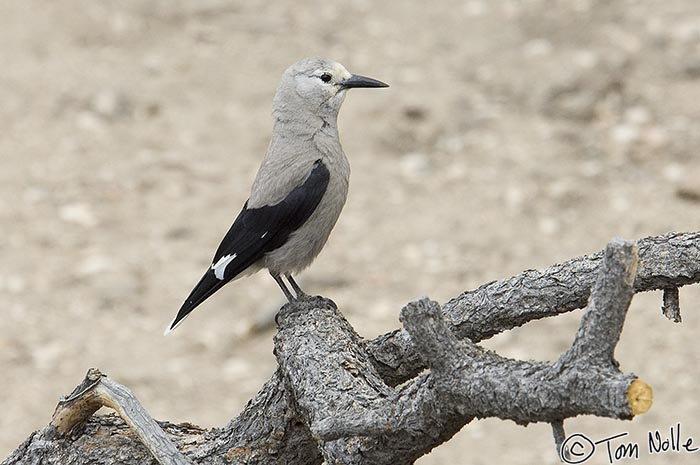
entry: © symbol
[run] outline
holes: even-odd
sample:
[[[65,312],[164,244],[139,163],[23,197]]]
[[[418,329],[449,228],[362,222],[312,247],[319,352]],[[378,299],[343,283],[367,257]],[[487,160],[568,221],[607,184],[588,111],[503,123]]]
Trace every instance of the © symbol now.
[[[590,458],[594,454],[596,446],[594,442],[584,435],[579,433],[575,433],[564,440],[559,451],[560,458],[564,463],[571,464],[579,464],[584,462]]]

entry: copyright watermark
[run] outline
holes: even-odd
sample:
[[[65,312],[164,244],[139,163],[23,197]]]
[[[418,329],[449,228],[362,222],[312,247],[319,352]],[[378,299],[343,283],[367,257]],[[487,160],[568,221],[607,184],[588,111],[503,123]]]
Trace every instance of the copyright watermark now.
[[[613,464],[626,459],[633,460],[638,460],[643,452],[649,455],[671,453],[692,454],[700,450],[700,446],[694,444],[694,439],[690,436],[681,436],[681,424],[677,423],[668,429],[668,435],[658,430],[647,432],[646,448],[642,448],[639,442],[628,440],[629,432],[624,432],[597,440],[593,440],[582,433],[576,433],[566,437],[561,446],[559,453],[561,461],[568,464],[580,464],[584,463],[603,449],[609,464]]]

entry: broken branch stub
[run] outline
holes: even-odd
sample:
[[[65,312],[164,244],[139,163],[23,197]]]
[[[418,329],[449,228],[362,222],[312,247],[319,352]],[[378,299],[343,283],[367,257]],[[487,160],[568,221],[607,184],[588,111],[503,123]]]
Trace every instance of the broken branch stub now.
[[[155,420],[147,413],[138,400],[128,388],[111,380],[97,369],[90,368],[84,379],[74,390],[71,394],[60,400],[49,425],[55,429],[58,436],[65,436],[85,421],[102,406],[109,407],[116,411],[119,415],[136,434],[138,438],[160,465],[193,465],[190,461],[181,454]]]

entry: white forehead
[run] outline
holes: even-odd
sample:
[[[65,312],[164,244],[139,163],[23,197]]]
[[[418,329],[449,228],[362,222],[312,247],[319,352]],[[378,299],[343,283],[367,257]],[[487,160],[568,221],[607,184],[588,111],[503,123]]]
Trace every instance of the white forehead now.
[[[331,65],[332,74],[338,78],[343,79],[347,79],[351,77],[351,73],[347,71],[347,70],[342,64],[335,62],[334,61]]]
[[[313,75],[319,75],[325,72],[330,72],[335,78],[340,80],[349,78],[351,75],[343,65],[334,61],[319,57],[312,57],[301,60],[293,65],[287,70],[286,74],[291,75],[304,75],[308,76]]]

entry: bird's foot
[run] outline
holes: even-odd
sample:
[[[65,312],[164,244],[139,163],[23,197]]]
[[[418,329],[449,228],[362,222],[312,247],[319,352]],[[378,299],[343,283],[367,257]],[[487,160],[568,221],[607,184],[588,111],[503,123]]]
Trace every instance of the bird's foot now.
[[[279,329],[281,323],[282,322],[289,317],[299,312],[303,311],[306,307],[302,305],[300,300],[294,299],[285,304],[281,307],[279,309],[275,315],[275,323]]]
[[[318,295],[314,296],[306,294],[302,294],[302,296],[290,301],[282,306],[275,315],[275,324],[279,327],[280,323],[280,319],[287,317],[301,311],[308,310],[311,308],[323,308],[330,309],[337,311],[338,308],[335,302],[328,298]]]
[[[326,297],[319,295],[312,296],[310,295],[305,295],[306,299],[311,302],[312,302],[321,308],[329,308],[337,311],[337,306],[334,301]]]

